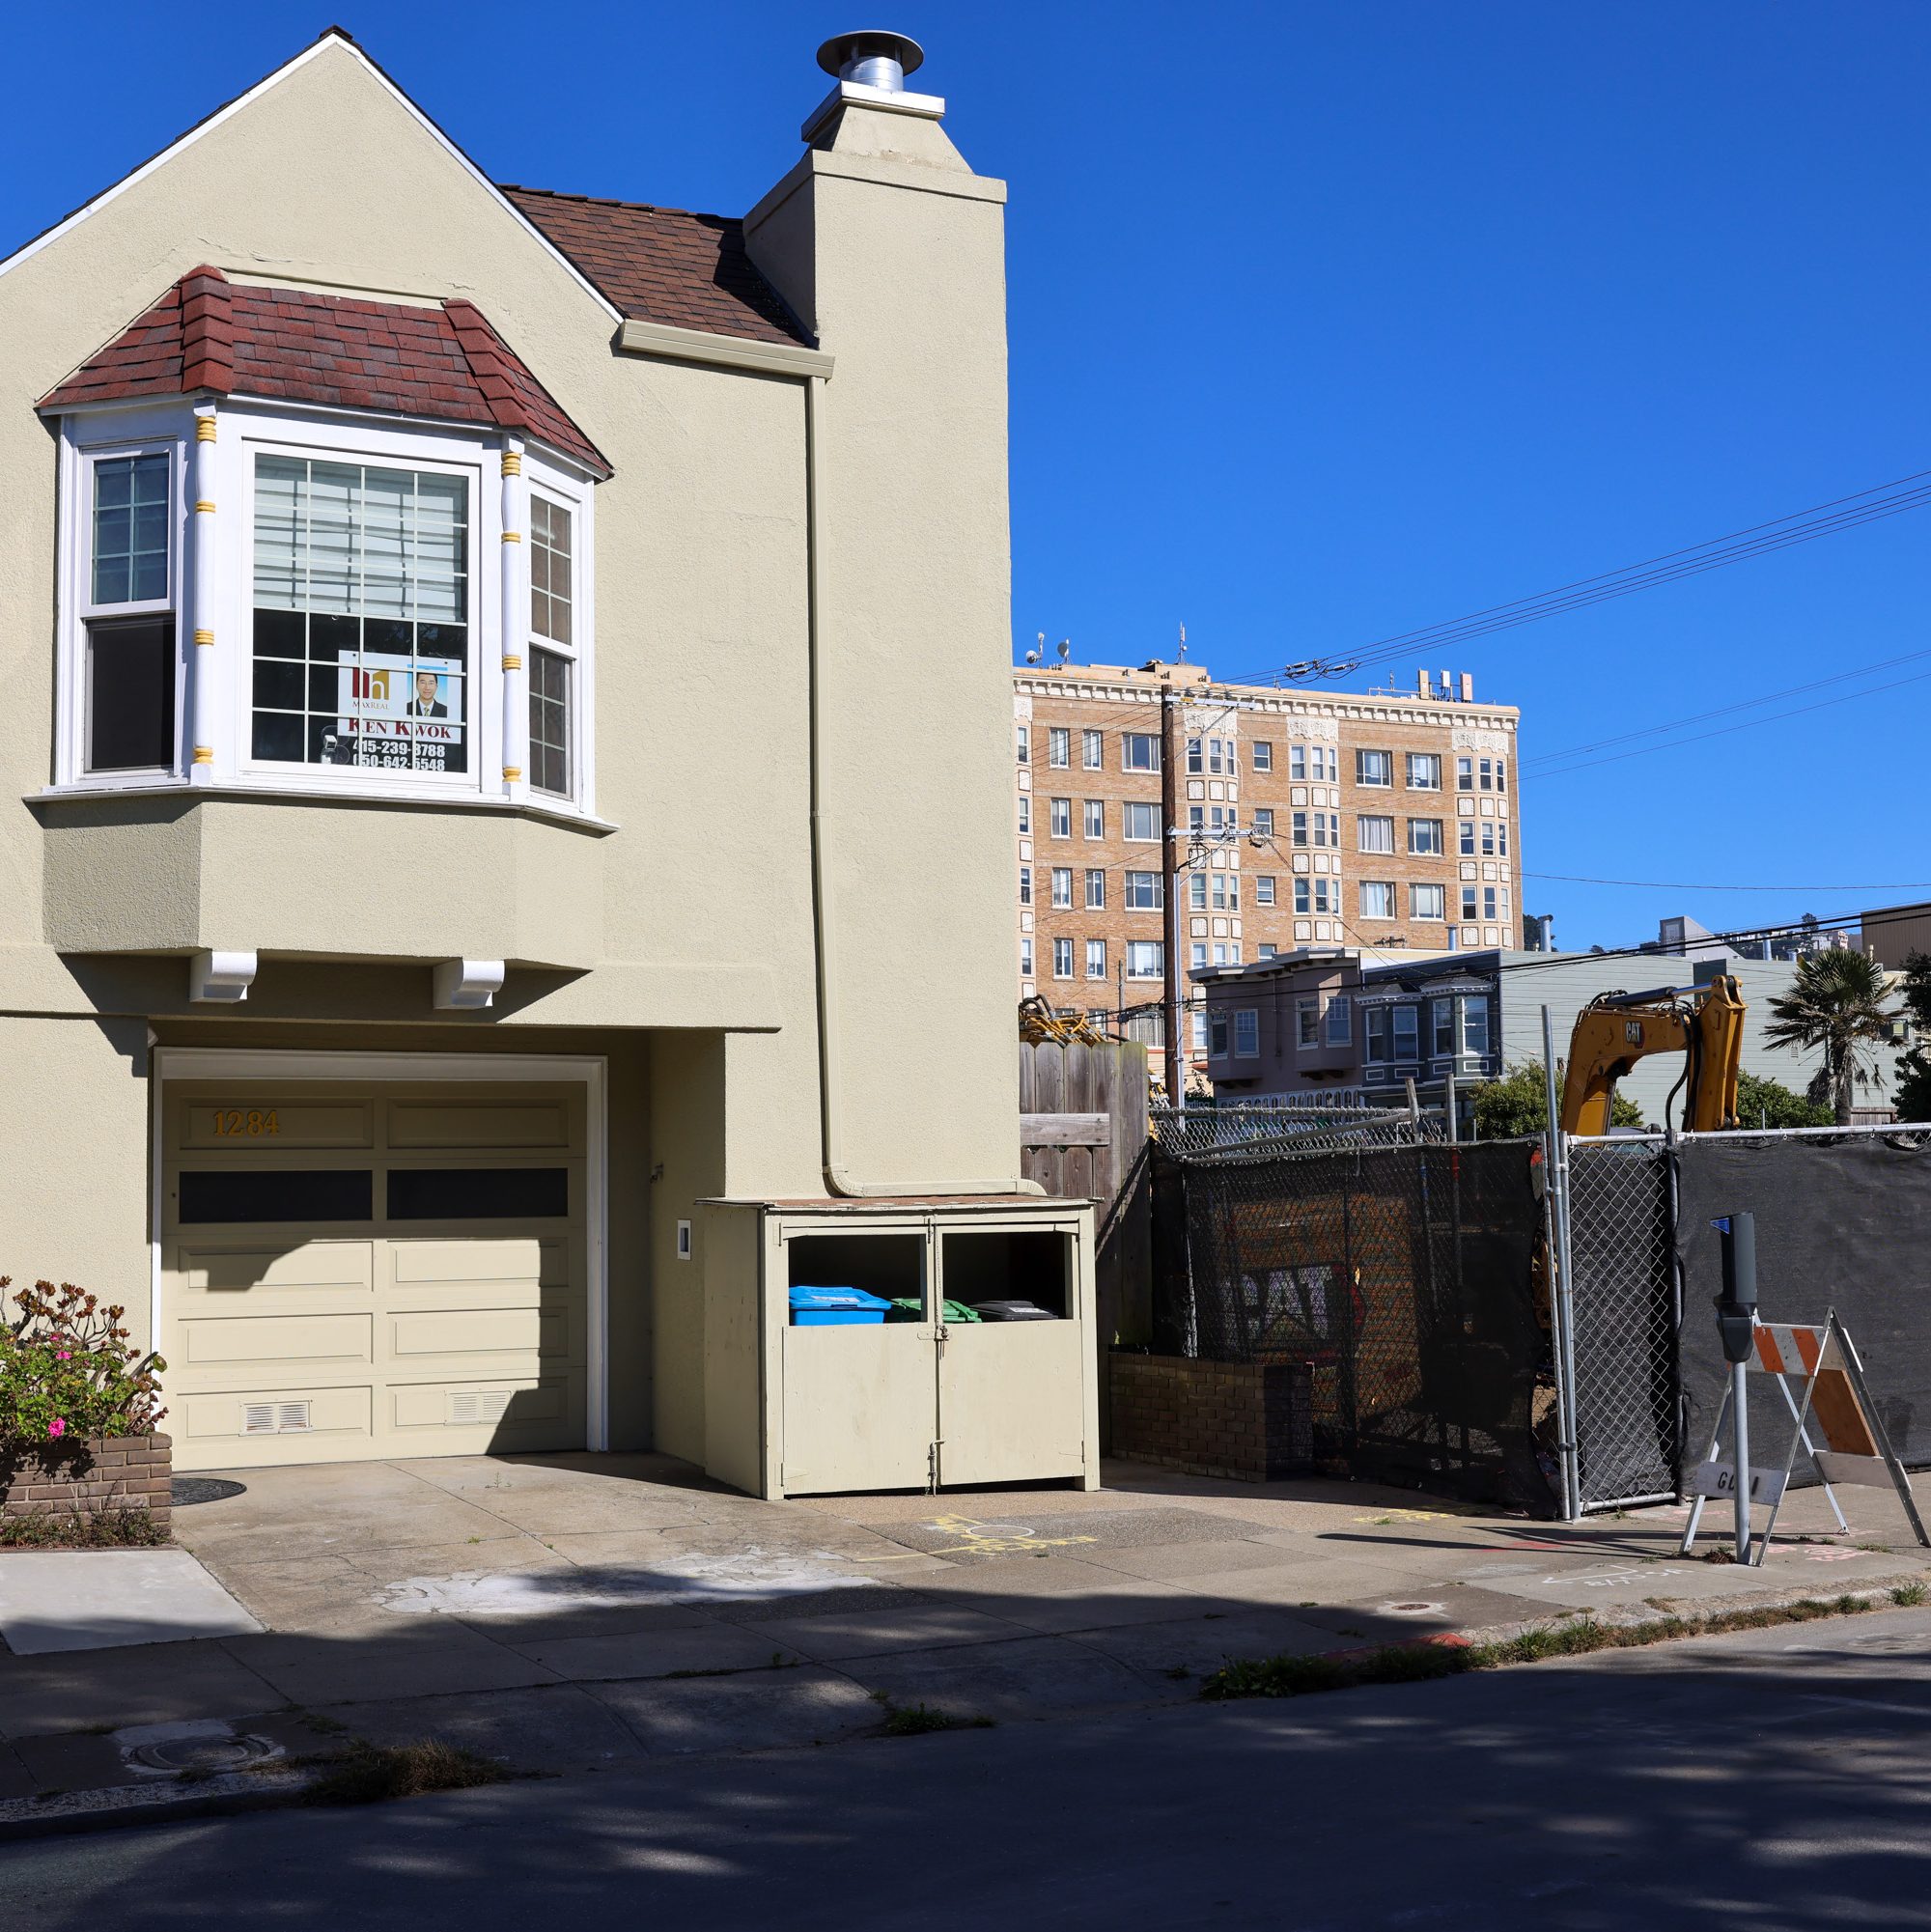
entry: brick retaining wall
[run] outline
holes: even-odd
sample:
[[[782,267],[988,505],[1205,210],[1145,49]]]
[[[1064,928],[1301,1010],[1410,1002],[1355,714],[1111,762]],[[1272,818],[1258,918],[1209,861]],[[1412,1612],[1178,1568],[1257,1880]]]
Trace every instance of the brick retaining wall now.
[[[34,1455],[13,1458],[0,1455],[0,1513],[9,1519],[23,1516],[94,1517],[120,1511],[146,1510],[161,1532],[167,1532],[171,1515],[171,1436],[154,1434],[143,1437],[99,1440],[83,1444],[77,1451],[46,1460]]]
[[[1234,1363],[1120,1353],[1108,1356],[1112,1454],[1202,1475],[1261,1481],[1312,1472],[1311,1366],[1304,1362]]]

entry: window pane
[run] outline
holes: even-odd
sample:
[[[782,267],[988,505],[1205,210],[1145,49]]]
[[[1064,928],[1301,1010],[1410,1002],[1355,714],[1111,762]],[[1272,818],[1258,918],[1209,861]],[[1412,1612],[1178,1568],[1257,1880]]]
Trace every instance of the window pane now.
[[[568,797],[571,790],[570,762],[570,662],[556,654],[534,648],[530,657],[529,686],[530,782],[535,789],[556,796]]]
[[[573,642],[572,608],[574,603],[571,511],[533,493],[531,500],[531,554],[532,631],[564,645]]]
[[[467,482],[454,476],[263,454],[255,467],[253,756],[277,762],[460,773],[467,771]],[[302,681],[266,663],[306,666]]]
[[[94,465],[92,601],[98,604],[158,601],[167,598],[169,587],[170,456],[158,452],[128,458],[101,460]]]
[[[569,1214],[568,1168],[501,1168],[391,1169],[387,1179],[387,1212],[390,1219],[555,1218]]]
[[[86,768],[90,772],[173,767],[175,736],[175,626],[171,617],[150,621],[92,626],[88,630]]]
[[[182,1171],[180,1176],[180,1219],[184,1222],[262,1222],[367,1220],[372,1218],[373,1176],[369,1169],[350,1170]]]

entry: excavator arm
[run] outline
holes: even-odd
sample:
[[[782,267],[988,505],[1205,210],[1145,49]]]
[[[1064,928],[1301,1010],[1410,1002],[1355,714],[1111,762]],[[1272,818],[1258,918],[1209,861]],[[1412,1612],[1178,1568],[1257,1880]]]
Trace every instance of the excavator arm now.
[[[1724,974],[1695,988],[1602,994],[1580,1014],[1573,1032],[1562,1098],[1561,1123],[1565,1132],[1589,1136],[1609,1134],[1613,1089],[1638,1060],[1657,1052],[1674,1050],[1687,1052],[1683,1123],[1686,1130],[1703,1132],[1737,1126],[1737,1089],[1746,1008],[1735,977]]]

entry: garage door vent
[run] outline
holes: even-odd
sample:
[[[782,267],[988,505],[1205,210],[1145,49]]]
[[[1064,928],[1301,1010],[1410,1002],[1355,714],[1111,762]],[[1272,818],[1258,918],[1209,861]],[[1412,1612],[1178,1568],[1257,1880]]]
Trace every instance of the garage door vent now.
[[[456,1390],[450,1392],[448,1418],[452,1424],[476,1424],[494,1423],[503,1417],[509,1405],[510,1393],[504,1390]]]
[[[243,1407],[242,1433],[250,1435],[310,1432],[312,1428],[310,1399],[293,1401],[246,1403]]]

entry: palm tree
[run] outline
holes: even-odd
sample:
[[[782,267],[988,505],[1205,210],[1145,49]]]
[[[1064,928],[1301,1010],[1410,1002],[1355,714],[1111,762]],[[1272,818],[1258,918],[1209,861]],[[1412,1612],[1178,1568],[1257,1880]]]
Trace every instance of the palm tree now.
[[[1769,1044],[1793,1050],[1820,1047],[1825,1054],[1824,1079],[1840,1127],[1851,1123],[1855,1087],[1873,1084],[1876,1047],[1891,1043],[1893,1025],[1902,1014],[1885,1004],[1887,990],[1885,969],[1861,950],[1833,949],[1800,958],[1791,991],[1770,1002],[1772,1017],[1764,1031]]]

